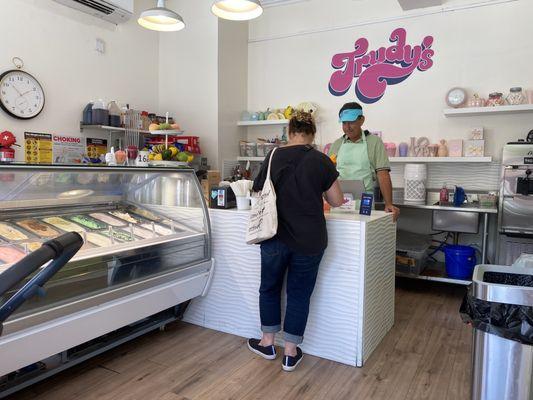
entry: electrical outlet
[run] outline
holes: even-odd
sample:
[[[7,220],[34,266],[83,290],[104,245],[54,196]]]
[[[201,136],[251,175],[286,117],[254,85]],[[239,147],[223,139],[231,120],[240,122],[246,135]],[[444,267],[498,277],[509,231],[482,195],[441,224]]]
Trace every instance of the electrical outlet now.
[[[98,39],[97,37],[95,45],[95,50],[100,53],[103,54],[105,53],[105,43],[102,39]]]

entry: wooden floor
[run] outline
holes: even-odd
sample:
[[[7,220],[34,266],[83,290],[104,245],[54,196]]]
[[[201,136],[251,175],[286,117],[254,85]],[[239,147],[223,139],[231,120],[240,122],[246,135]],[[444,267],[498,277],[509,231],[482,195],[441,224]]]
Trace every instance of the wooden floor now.
[[[252,354],[245,346],[245,339],[182,323],[175,323],[163,332],[155,332],[129,343],[12,396],[16,400],[129,399],[155,400],[238,399],[346,399],[469,400],[471,330],[460,321],[458,310],[465,288],[419,281],[399,281],[396,298],[396,324],[363,368],[358,369],[307,355],[294,373],[282,372],[279,358],[275,361],[267,361]]]

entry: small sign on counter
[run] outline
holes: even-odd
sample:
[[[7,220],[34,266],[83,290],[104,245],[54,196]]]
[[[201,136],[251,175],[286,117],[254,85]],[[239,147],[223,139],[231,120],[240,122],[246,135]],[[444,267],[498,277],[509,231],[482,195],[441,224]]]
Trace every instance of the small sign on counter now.
[[[102,159],[105,155],[107,153],[108,143],[106,139],[92,138],[86,138],[86,151],[87,155],[91,160],[93,162],[98,159]]]
[[[52,147],[53,151],[53,162],[56,164],[79,164],[82,162],[85,151],[85,144],[82,138],[78,137],[59,135],[54,134],[53,137]]]
[[[25,132],[24,134],[25,150],[25,162],[31,164],[51,164],[53,160],[52,134],[43,133]]]

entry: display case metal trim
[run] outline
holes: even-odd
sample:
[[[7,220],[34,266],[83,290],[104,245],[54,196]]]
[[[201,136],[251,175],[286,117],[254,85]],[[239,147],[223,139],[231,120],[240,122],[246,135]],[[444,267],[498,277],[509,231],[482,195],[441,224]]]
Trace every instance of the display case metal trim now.
[[[164,273],[103,292],[100,292],[88,297],[72,301],[50,308],[24,315],[18,318],[8,319],[4,324],[4,335],[6,335],[44,323],[48,323],[52,320],[86,310],[93,307],[98,307],[107,302],[125,297],[132,294],[139,294],[141,291],[151,289],[158,286],[182,279],[193,279],[203,274],[208,274],[212,265],[211,259],[200,263],[196,263],[174,271]]]

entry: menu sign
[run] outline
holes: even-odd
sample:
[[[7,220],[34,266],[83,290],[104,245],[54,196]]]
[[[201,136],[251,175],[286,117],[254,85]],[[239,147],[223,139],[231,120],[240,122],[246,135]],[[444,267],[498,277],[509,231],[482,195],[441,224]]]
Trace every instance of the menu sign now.
[[[53,160],[53,156],[52,135],[44,133],[24,132],[25,154],[25,162],[31,164],[51,164]]]

